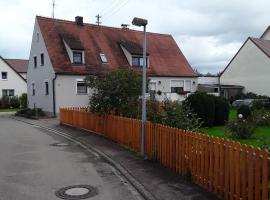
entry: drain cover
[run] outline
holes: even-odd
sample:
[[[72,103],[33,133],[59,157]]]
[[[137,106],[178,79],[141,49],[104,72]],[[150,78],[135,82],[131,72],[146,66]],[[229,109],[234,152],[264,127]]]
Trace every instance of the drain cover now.
[[[65,143],[59,142],[61,143],[55,143],[50,145],[53,146],[62,147],[69,146],[69,143]]]
[[[89,185],[76,185],[74,186],[70,186],[62,188],[59,190],[55,192],[55,195],[60,198],[64,199],[73,200],[77,200],[89,198],[97,195],[98,193],[96,188]]]

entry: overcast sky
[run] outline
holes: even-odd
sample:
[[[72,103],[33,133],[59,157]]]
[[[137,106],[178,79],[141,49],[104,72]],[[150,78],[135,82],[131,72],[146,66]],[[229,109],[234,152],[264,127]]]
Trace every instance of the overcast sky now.
[[[259,37],[270,24],[270,0],[162,0],[56,0],[55,14],[55,18],[73,20],[76,15],[84,16],[84,22],[96,23],[95,15],[99,13],[103,16],[101,20],[104,25],[120,27],[120,24],[125,23],[130,24],[134,16],[136,16],[148,19],[149,23],[147,27],[148,31],[170,34],[174,37],[185,56],[193,67],[204,73],[210,72],[214,73],[223,70],[229,61],[241,46],[248,36]],[[36,15],[51,17],[52,13],[52,0],[0,0],[0,6],[1,10],[0,15],[0,55],[6,58],[28,58],[30,49],[32,33],[34,25],[34,20]],[[136,30],[136,27],[130,26]]]

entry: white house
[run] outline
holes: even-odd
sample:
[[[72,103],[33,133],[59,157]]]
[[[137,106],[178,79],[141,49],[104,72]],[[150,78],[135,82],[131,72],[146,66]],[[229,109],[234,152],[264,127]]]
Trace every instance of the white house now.
[[[0,56],[0,98],[4,96],[19,96],[24,93],[27,93],[26,74],[28,64],[28,60],[14,59],[5,59]]]
[[[90,92],[86,86],[84,80],[85,76],[90,74],[95,75],[102,75],[118,68],[132,69],[140,71],[142,66],[142,50],[143,32],[122,28],[107,27],[84,23],[82,17],[76,17],[74,22],[70,21],[47,18],[37,16],[35,22],[28,67],[27,78],[28,99],[30,107],[38,107],[49,113],[57,114],[60,107],[81,106],[87,106],[89,103],[89,98]],[[171,35],[155,33],[147,33],[147,73],[150,80],[150,90],[157,93],[157,98],[161,100],[166,97],[180,100],[185,98],[187,94],[195,91],[197,87],[197,75],[192,69]]]
[[[225,69],[222,73],[220,77],[220,81],[221,85],[234,85],[238,87],[238,91],[236,88],[229,87],[221,94],[228,98],[238,93],[243,89],[243,92],[252,92],[261,95],[265,95],[270,96],[270,28],[268,27],[264,34],[259,38],[253,38],[249,37],[229,63]],[[239,88],[242,87],[242,89]]]

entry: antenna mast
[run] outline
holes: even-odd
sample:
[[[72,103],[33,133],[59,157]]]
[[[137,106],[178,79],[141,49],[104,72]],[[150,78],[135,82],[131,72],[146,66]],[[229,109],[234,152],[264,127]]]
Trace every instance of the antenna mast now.
[[[102,16],[100,16],[99,14],[95,16],[97,19],[96,23],[97,23],[98,26],[101,25],[102,22],[100,20]]]
[[[55,5],[55,0],[52,0],[52,18],[54,18],[55,7],[56,3]]]

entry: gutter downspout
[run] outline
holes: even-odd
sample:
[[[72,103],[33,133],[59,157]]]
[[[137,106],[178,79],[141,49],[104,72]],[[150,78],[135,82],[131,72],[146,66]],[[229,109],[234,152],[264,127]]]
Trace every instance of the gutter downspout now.
[[[55,81],[57,77],[56,73],[55,76],[52,81],[53,91],[53,114],[55,118],[56,116],[56,109],[55,94]]]

